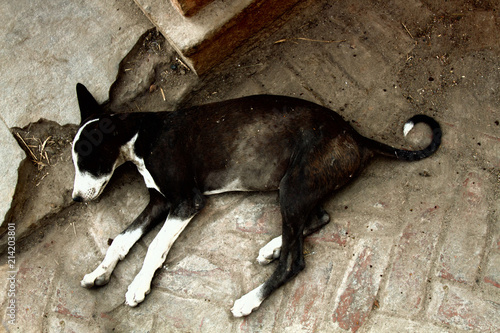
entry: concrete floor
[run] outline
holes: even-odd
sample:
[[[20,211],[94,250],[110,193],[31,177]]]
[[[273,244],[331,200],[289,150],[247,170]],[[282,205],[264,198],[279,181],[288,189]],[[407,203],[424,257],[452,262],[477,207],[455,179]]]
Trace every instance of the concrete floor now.
[[[23,127],[42,118],[49,119],[60,124],[78,123],[79,118],[78,106],[74,97],[74,87],[77,82],[86,82],[93,86],[96,97],[101,101],[105,101],[109,87],[116,77],[120,60],[125,56],[142,33],[153,26],[131,0],[115,3],[111,1],[88,1],[84,3],[76,3],[59,0],[44,2],[21,0],[15,3],[9,2],[4,3],[0,12],[0,19],[3,23],[0,29],[0,60],[2,71],[0,78],[0,139],[0,159],[6,162],[0,165],[0,174],[2,178],[0,185],[0,219],[3,223],[6,214],[10,208],[17,181],[17,168],[24,155],[22,151],[9,133],[9,129],[15,126]]]
[[[325,206],[333,222],[306,240],[306,270],[270,297],[257,312],[244,319],[233,318],[229,311],[235,299],[267,279],[275,266],[260,267],[255,259],[261,246],[280,233],[280,218],[275,193],[231,194],[211,196],[205,209],[181,235],[153,282],[153,289],[143,304],[133,309],[123,304],[126,288],[140,268],[148,246],[157,230],[143,238],[117,267],[108,286],[90,290],[79,287],[79,280],[102,260],[109,243],[145,206],[148,194],[136,171],[128,165],[119,170],[99,201],[84,205],[71,203],[72,167],[68,143],[77,127],[44,122],[19,132],[44,139],[50,132],[57,139],[52,151],[55,163],[40,170],[28,163],[23,164],[15,201],[15,227],[27,230],[16,254],[15,297],[9,296],[9,268],[4,260],[0,277],[5,290],[0,299],[4,310],[13,298],[16,303],[16,322],[10,325],[7,311],[0,313],[4,330],[11,332],[464,332],[500,332],[500,232],[498,199],[500,180],[500,58],[498,6],[487,2],[412,0],[382,2],[348,0],[305,4],[277,28],[255,39],[235,55],[200,79],[181,69],[173,53],[158,61],[158,55],[137,50],[119,85],[144,90],[138,97],[109,103],[142,110],[178,105],[193,105],[258,93],[284,94],[311,100],[338,111],[365,135],[396,146],[413,147],[428,136],[421,127],[407,140],[402,139],[402,123],[416,112],[431,115],[441,123],[444,133],[442,148],[432,157],[415,164],[376,159],[353,184],[332,196]],[[145,70],[157,74],[138,84]],[[155,61],[160,67],[142,65]],[[119,87],[115,91],[130,91]]]

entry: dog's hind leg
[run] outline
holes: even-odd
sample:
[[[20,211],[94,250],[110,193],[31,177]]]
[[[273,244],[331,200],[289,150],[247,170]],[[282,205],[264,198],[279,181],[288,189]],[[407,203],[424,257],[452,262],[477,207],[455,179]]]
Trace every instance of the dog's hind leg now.
[[[104,285],[108,283],[111,275],[118,262],[124,258],[132,247],[142,236],[145,233],[165,218],[168,213],[169,206],[162,195],[154,189],[150,189],[150,200],[147,206],[128,228],[118,235],[113,241],[107,251],[104,259],[98,267],[92,272],[85,275],[81,282],[82,286],[87,288]]]
[[[259,264],[263,265],[267,265],[280,256],[282,243],[282,236],[278,236],[272,240],[259,250],[259,254],[257,260]],[[303,233],[305,238],[306,237],[317,231],[330,222],[330,218],[327,212],[320,206],[318,206],[315,213],[312,217],[310,223],[305,228]]]
[[[136,306],[144,300],[146,295],[150,292],[150,286],[156,270],[161,267],[166,259],[167,255],[175,241],[192,219],[204,206],[204,199],[201,193],[197,193],[194,198],[185,201],[179,206],[175,208],[173,207],[161,229],[152,242],[149,247],[142,267],[140,271],[129,286],[125,298],[125,303],[132,307]]]
[[[310,219],[321,198],[322,193],[321,189],[317,192],[312,184],[302,180],[301,174],[303,174],[302,163],[298,163],[291,167],[280,183],[280,206],[282,218],[282,245],[278,265],[272,276],[264,283],[239,299],[234,304],[232,311],[233,315],[237,317],[245,316],[249,314],[255,309],[275,290],[298,274],[305,266],[303,251],[304,230]]]
[[[264,283],[259,286],[236,301],[231,311],[235,317],[240,317],[248,315],[255,309],[276,289],[298,274],[305,266],[303,252],[303,235],[304,225],[297,221],[308,219],[308,211],[287,212],[287,207],[282,206],[283,228],[281,253],[277,267],[272,276]]]
[[[316,208],[325,197],[341,185],[342,179],[349,179],[356,167],[360,155],[354,154],[338,163],[336,154],[342,149],[347,149],[343,138],[318,137],[324,142],[313,140],[307,141],[301,150],[302,154],[298,152],[289,168],[280,183],[279,190],[280,207],[282,218],[282,245],[278,264],[272,276],[264,283],[239,299],[234,304],[232,311],[233,315],[237,317],[246,316],[259,307],[262,302],[278,288],[297,275],[305,266],[303,250],[304,235],[315,230],[329,221],[329,216],[321,209]],[[313,215],[316,214],[316,223],[311,223]],[[344,160],[348,162],[346,166]]]

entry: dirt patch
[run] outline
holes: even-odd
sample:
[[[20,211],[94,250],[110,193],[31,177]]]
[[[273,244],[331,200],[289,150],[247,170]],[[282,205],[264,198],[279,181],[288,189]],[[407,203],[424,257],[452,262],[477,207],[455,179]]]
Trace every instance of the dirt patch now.
[[[114,112],[161,111],[168,110],[174,110],[191,90],[193,85],[198,82],[198,77],[182,62],[173,49],[156,29],[151,29],[144,34],[125,58],[121,61],[117,77],[110,89],[109,100],[105,107]]]
[[[51,217],[60,212],[71,204],[71,190],[74,172],[71,157],[70,146],[77,129],[76,125],[61,126],[53,121],[42,119],[23,128],[11,128],[12,133],[27,156],[18,169],[18,182],[10,210],[7,216],[7,221],[16,223],[16,232],[18,241],[51,223]],[[0,232],[4,234],[5,229]],[[1,244],[2,249],[5,244]]]

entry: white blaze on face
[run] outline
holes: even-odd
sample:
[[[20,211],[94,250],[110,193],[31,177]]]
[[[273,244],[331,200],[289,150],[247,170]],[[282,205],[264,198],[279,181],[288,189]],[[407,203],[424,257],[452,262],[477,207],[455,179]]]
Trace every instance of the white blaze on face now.
[[[76,152],[76,144],[80,138],[83,130],[88,124],[98,121],[100,119],[95,119],[88,122],[80,128],[75,136],[72,146],[72,156],[75,169],[75,177],[72,198],[82,201],[90,201],[96,199],[102,192],[105,186],[111,177],[112,176],[112,172],[108,175],[97,177],[84,170],[80,170],[78,163],[79,158],[83,158]]]

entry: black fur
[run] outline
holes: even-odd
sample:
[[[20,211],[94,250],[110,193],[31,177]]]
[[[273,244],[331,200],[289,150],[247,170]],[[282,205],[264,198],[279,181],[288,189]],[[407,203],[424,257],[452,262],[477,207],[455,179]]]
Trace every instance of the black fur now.
[[[438,123],[430,117],[419,115],[411,119],[414,123],[423,122],[429,125],[433,132],[432,143],[423,150],[411,151],[396,149],[361,136],[335,112],[316,104],[291,97],[263,95],[247,97],[170,112],[135,113],[116,115],[99,115],[100,107],[83,85],[78,85],[77,90],[83,121],[98,117],[111,120],[106,127],[114,130],[104,134],[95,146],[91,158],[84,158],[79,167],[87,169],[97,174],[103,170],[109,170],[117,155],[120,147],[138,133],[134,148],[136,154],[144,160],[145,165],[162,193],[150,188],[151,202],[130,228],[148,229],[165,218],[167,213],[184,218],[194,215],[202,209],[205,201],[204,193],[232,190],[225,187],[236,179],[241,182],[236,190],[263,191],[278,190],[282,221],[282,247],[278,265],[273,275],[265,284],[263,291],[265,298],[304,268],[303,245],[304,237],[320,228],[329,221],[329,215],[320,207],[324,199],[354,179],[374,155],[382,155],[402,160],[418,160],[429,156],[437,150],[441,141],[441,130]],[[94,122],[88,130],[99,128],[99,122]]]

